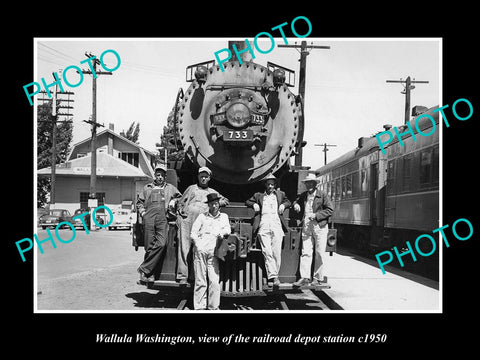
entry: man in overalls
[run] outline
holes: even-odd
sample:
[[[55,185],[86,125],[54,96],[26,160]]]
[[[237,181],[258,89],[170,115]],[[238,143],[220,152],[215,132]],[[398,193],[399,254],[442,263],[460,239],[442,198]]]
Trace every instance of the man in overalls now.
[[[186,189],[183,195],[178,202],[178,212],[180,216],[176,217],[179,231],[179,242],[177,260],[177,281],[181,284],[187,284],[189,270],[188,267],[188,258],[191,251],[192,240],[190,236],[192,226],[199,214],[207,212],[208,210],[207,198],[208,194],[218,194],[218,192],[208,186],[211,175],[211,170],[207,167],[200,167],[198,171],[198,183],[190,186]],[[228,199],[220,195],[219,206],[225,206],[229,204]]]
[[[150,282],[154,281],[154,276],[157,264],[161,258],[165,248],[168,231],[168,222],[166,215],[168,207],[173,208],[177,199],[182,196],[176,187],[166,182],[166,166],[162,164],[155,166],[155,178],[153,182],[146,185],[138,197],[137,204],[138,214],[143,217],[144,231],[144,242],[145,254],[143,263],[139,266],[138,271],[140,275],[140,280],[144,282]]]

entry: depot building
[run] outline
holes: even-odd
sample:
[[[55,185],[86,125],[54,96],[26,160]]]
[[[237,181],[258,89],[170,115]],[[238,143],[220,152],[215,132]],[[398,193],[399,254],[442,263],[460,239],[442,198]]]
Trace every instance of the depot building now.
[[[99,201],[97,206],[106,205],[112,210],[121,207],[130,209],[135,203],[138,194],[148,182],[151,182],[154,176],[153,169],[155,162],[154,154],[120,135],[114,132],[112,123],[108,128],[97,134],[97,141],[96,197]],[[90,137],[74,145],[65,163],[56,165],[55,198],[55,208],[68,209],[72,215],[78,209],[87,209],[90,190],[91,160],[91,139]],[[37,175],[51,177],[51,167],[37,170]]]

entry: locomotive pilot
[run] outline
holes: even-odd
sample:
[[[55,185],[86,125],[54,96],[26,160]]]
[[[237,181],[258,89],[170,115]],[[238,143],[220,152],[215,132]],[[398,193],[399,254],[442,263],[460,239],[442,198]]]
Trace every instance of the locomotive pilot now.
[[[208,186],[211,175],[211,170],[207,167],[200,167],[197,175],[198,183],[190,186],[186,189],[183,195],[179,200],[177,204],[179,216],[177,217],[177,221],[179,232],[179,243],[177,255],[177,272],[176,276],[177,280],[180,284],[186,284],[189,272],[187,260],[189,256],[192,242],[190,236],[192,225],[200,213],[204,213],[208,210],[208,206],[206,202],[208,194],[219,193]],[[228,199],[220,195],[219,206],[225,206],[229,204]]]
[[[143,263],[139,266],[138,271],[140,275],[140,280],[146,282],[153,281],[157,266],[165,248],[168,231],[168,223],[166,215],[168,210],[174,208],[176,199],[180,198],[181,194],[174,185],[166,183],[166,173],[167,167],[163,164],[155,166],[154,175],[154,181],[144,186],[138,197],[136,207],[137,205],[138,214],[143,217],[144,231],[144,240],[145,254]]]
[[[253,235],[258,237],[261,245],[266,267],[268,283],[269,286],[280,286],[279,271],[281,263],[281,249],[283,237],[288,228],[283,215],[284,210],[289,207],[291,204],[284,192],[279,189],[275,189],[276,183],[276,178],[272,173],[265,178],[265,191],[255,193],[251,198],[246,201],[246,205],[255,209],[255,215],[253,223]]]
[[[194,309],[199,310],[205,309],[212,310],[218,310],[220,302],[219,261],[215,254],[215,250],[218,240],[231,233],[231,229],[229,221],[228,215],[219,211],[221,197],[216,193],[209,193],[206,202],[209,211],[198,215],[191,228],[191,237],[194,247],[194,258],[193,262],[195,277],[193,301]]]
[[[328,232],[328,220],[334,211],[332,202],[326,193],[317,188],[317,180],[314,174],[309,173],[302,182],[306,185],[307,190],[299,195],[293,204],[293,210],[302,214],[302,248],[300,260],[300,279],[292,285],[296,286],[313,285],[317,285],[324,282],[325,268],[325,264],[327,256],[326,247]],[[313,274],[313,280],[311,283],[312,267],[312,260],[314,261]]]

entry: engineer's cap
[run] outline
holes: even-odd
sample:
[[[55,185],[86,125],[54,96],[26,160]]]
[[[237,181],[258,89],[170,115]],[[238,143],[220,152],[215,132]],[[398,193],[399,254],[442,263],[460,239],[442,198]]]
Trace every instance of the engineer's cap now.
[[[164,164],[160,163],[156,165],[154,169],[154,171],[161,170],[163,170],[166,174],[167,168],[168,167]]]
[[[318,183],[318,181],[315,175],[316,174],[310,173],[306,176],[306,178],[301,181],[304,182],[313,181],[317,183]]]
[[[205,167],[200,167],[198,171],[198,174],[202,173],[200,172],[204,172],[208,173],[209,177],[211,174],[211,170],[207,167],[203,166]]]

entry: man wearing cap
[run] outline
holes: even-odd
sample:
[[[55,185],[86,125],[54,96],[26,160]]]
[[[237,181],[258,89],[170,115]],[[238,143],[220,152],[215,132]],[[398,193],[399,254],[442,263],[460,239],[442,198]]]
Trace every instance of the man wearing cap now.
[[[229,221],[228,215],[219,211],[221,197],[216,193],[209,193],[206,202],[209,211],[198,215],[191,228],[191,237],[194,247],[194,258],[193,263],[195,275],[194,294],[193,301],[194,309],[199,310],[204,309],[215,310],[219,309],[220,299],[219,268],[218,258],[214,254],[215,248],[218,240],[231,233],[231,229]]]
[[[208,194],[218,194],[218,192],[208,186],[211,174],[211,170],[207,167],[200,167],[198,171],[198,183],[190,186],[186,189],[183,195],[178,202],[178,214],[177,221],[179,232],[179,243],[177,255],[177,273],[176,277],[180,284],[186,284],[188,277],[188,258],[191,247],[191,240],[190,235],[192,226],[198,215],[207,211],[208,207],[206,202]],[[228,199],[220,195],[219,206],[225,206],[229,204]]]
[[[281,263],[281,248],[283,237],[288,228],[283,215],[284,210],[289,207],[291,204],[284,192],[279,189],[275,189],[276,183],[276,178],[272,173],[264,179],[265,192],[256,192],[251,198],[246,201],[246,205],[255,209],[255,215],[253,223],[253,235],[258,237],[261,244],[267,273],[268,285],[280,286],[279,271]]]
[[[139,266],[138,271],[140,275],[140,280],[146,282],[153,281],[156,268],[165,248],[168,230],[168,222],[166,217],[167,211],[175,206],[175,202],[181,195],[176,187],[166,182],[166,165],[160,164],[155,167],[154,174],[154,181],[144,186],[138,197],[136,207],[137,205],[138,214],[143,217],[144,231],[144,240],[145,254],[143,263]]]
[[[312,259],[314,258],[313,278],[312,285],[317,285],[324,282],[326,253],[326,247],[328,232],[328,219],[334,213],[333,205],[326,193],[317,188],[317,180],[314,174],[310,173],[302,182],[306,185],[307,190],[299,195],[293,204],[293,209],[301,214],[303,219],[302,234],[302,250],[300,260],[300,279],[292,285],[299,286],[307,285],[311,283],[311,271]]]

